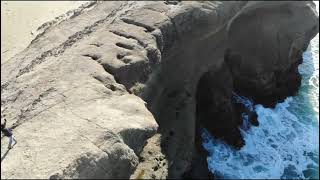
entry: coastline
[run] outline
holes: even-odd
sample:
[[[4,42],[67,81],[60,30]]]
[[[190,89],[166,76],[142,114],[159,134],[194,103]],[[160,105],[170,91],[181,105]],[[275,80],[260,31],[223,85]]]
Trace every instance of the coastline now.
[[[274,39],[280,38],[282,43],[272,41],[254,28],[248,28],[239,32],[248,21],[246,15],[255,11],[256,5],[248,2],[246,10],[242,9],[244,4],[238,3],[231,4],[225,3],[208,11],[208,6],[198,7],[201,4],[185,2],[170,5],[159,2],[153,2],[114,3],[106,2],[98,5],[90,13],[83,13],[62,23],[52,26],[40,33],[24,51],[16,56],[16,60],[2,65],[1,94],[4,111],[12,121],[18,138],[23,138],[28,134],[38,140],[36,145],[43,141],[40,131],[59,128],[59,136],[54,132],[47,133],[52,137],[60,137],[59,143],[70,146],[69,139],[79,139],[72,147],[63,149],[64,153],[45,145],[40,154],[46,158],[48,150],[53,150],[55,155],[65,157],[64,165],[49,164],[47,168],[50,172],[40,172],[37,176],[66,177],[90,177],[85,167],[90,167],[92,176],[106,177],[129,176],[133,173],[140,175],[142,171],[145,177],[171,178],[178,177],[188,170],[193,158],[196,165],[190,176],[206,164],[195,150],[198,146],[191,140],[199,138],[199,134],[195,132],[200,122],[207,127],[217,127],[210,130],[223,138],[230,144],[239,147],[245,144],[237,126],[243,122],[239,115],[244,111],[249,111],[245,107],[236,105],[231,99],[232,91],[238,90],[261,93],[252,95],[260,98],[265,92],[287,96],[297,91],[301,78],[297,71],[301,58],[300,51],[306,48],[308,42],[318,26],[315,16],[311,19],[300,18],[299,13],[305,15],[312,11],[300,11],[287,4],[298,18],[291,18],[300,23],[295,23],[286,19],[288,11],[276,11],[265,17],[266,26],[274,19],[278,20],[277,16],[284,18],[277,27],[281,31],[280,25],[303,32],[307,35],[301,39],[297,39],[294,33],[281,32],[294,40],[294,49],[290,53],[284,48],[278,52],[279,48],[269,48],[291,43],[280,36],[275,38],[271,30],[266,33]],[[274,64],[262,64],[273,57],[266,56],[272,54],[282,57],[289,53],[291,59],[283,58],[280,70],[273,74]],[[29,172],[13,167],[12,154],[6,160],[5,166],[11,168],[5,175],[14,173],[18,176]],[[259,45],[252,41],[247,44],[243,44],[249,34],[272,46],[259,49]],[[32,144],[35,139],[23,139],[15,151],[19,154],[28,153],[22,148],[24,144]],[[261,56],[260,62],[248,49],[257,46]],[[42,170],[45,158],[38,158],[36,165]],[[103,169],[98,169],[101,165],[113,168],[106,175]],[[238,10],[243,10],[235,21],[229,20]],[[80,130],[91,136],[85,139],[77,134]],[[217,33],[199,39],[198,36],[213,31]],[[241,69],[237,62],[247,64],[245,69]],[[255,27],[257,19],[251,19],[251,27]],[[163,12],[154,11],[153,7],[161,7]],[[122,161],[114,167],[114,159]],[[219,9],[221,14],[208,13]],[[45,110],[43,104],[54,108]],[[53,172],[54,167],[64,172]],[[215,19],[218,21],[209,23],[208,19]],[[232,24],[226,28],[224,21]],[[275,97],[274,104],[282,98]],[[51,139],[51,144],[56,144],[56,139]],[[117,147],[112,146],[115,141],[119,143]],[[95,159],[93,166],[88,163]],[[274,10],[266,6],[266,11]],[[199,25],[195,22],[208,22]],[[65,92],[71,89],[75,89],[70,93]],[[254,113],[250,119],[254,122]],[[260,3],[260,8],[267,4]],[[265,48],[272,52],[264,52]],[[205,93],[197,93],[200,89]],[[64,131],[70,135],[65,137]],[[144,146],[148,139],[149,145]],[[273,2],[271,6],[279,5]],[[93,128],[98,133],[92,133]],[[205,176],[203,171],[199,176]],[[293,88],[286,87],[293,84]],[[249,71],[251,75],[244,74]],[[248,86],[252,91],[247,91]],[[210,49],[208,44],[214,47]],[[301,19],[310,20],[306,22]]]

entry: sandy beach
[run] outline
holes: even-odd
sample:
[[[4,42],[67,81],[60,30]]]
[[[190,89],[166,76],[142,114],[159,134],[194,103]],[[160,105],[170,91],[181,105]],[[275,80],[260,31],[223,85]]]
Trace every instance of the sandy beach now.
[[[26,47],[36,35],[36,29],[44,23],[51,20],[60,15],[63,14],[69,10],[74,9],[89,1],[1,1],[1,64],[5,62],[16,54],[21,51]]]

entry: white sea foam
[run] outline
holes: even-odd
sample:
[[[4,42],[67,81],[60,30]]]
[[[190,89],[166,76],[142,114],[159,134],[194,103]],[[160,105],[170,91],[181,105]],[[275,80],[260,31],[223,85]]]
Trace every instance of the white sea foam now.
[[[252,106],[252,102],[248,99],[234,94],[236,101],[242,103],[248,108],[257,111],[260,126],[256,127],[252,126],[249,130],[245,114],[243,116],[245,121],[241,128],[241,132],[244,137],[246,144],[241,150],[237,151],[233,149],[219,140],[213,138],[205,129],[203,133],[203,146],[209,153],[207,160],[211,171],[220,178],[231,178],[235,179],[240,178],[271,178],[275,179],[282,178],[286,179],[291,178],[319,178],[319,101],[319,34],[311,42],[310,47],[303,55],[304,63],[298,68],[302,76],[302,84],[297,96],[287,98],[283,103],[279,103],[274,109],[265,108],[261,105]]]
[[[305,93],[304,95],[309,96],[305,99],[309,99],[311,104],[312,104],[313,110],[317,112],[317,116],[319,120],[319,34],[316,35],[316,36],[311,42],[309,46],[310,51],[306,51],[303,55],[304,60],[303,64],[299,66],[299,71],[303,78],[302,81],[302,89],[304,88],[307,90],[300,93]],[[313,86],[311,87],[308,86]]]
[[[301,178],[305,177],[302,171],[309,169],[316,168],[319,166],[316,160],[317,153],[319,146],[319,142],[317,137],[318,129],[310,124],[300,122],[292,113],[287,110],[293,99],[288,97],[285,102],[277,105],[275,109],[265,108],[259,104],[255,108],[259,117],[260,127],[253,127],[247,131],[242,131],[246,144],[239,152],[220,141],[212,138],[205,130],[203,134],[204,141],[203,146],[209,151],[210,155],[208,158],[209,169],[217,175],[223,178],[297,178]]]

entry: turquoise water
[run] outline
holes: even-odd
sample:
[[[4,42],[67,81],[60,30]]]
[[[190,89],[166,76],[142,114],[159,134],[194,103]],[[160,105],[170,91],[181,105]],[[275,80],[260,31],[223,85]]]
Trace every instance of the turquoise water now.
[[[209,169],[219,178],[231,179],[246,178],[259,178],[288,179],[315,178],[319,179],[319,33],[311,42],[309,48],[303,55],[303,62],[299,67],[299,71],[302,76],[302,85],[297,96],[287,98],[283,103],[279,103],[274,109],[266,108],[261,105],[252,106],[252,102],[244,97],[236,96],[237,100],[240,101],[257,112],[260,125],[257,127],[252,127],[248,129],[248,121],[244,118],[244,123],[242,127],[241,132],[247,144],[241,150],[237,151],[220,141],[213,138],[205,129],[202,135],[203,139],[203,146],[209,153],[207,160]]]

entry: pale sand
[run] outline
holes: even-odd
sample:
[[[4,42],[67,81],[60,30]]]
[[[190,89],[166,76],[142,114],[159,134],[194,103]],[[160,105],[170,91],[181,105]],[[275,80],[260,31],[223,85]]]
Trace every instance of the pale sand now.
[[[16,54],[21,51],[28,46],[31,41],[36,35],[35,33],[37,28],[46,22],[52,20],[56,17],[67,12],[69,10],[74,9],[89,1],[1,1],[1,64],[5,62]]]
[[[9,59],[22,50],[27,47],[36,34],[33,34],[39,26],[48,21],[52,20],[56,17],[68,11],[69,10],[74,9],[89,1],[1,1],[1,64]],[[317,9],[319,8],[319,1],[313,1],[316,3]]]

